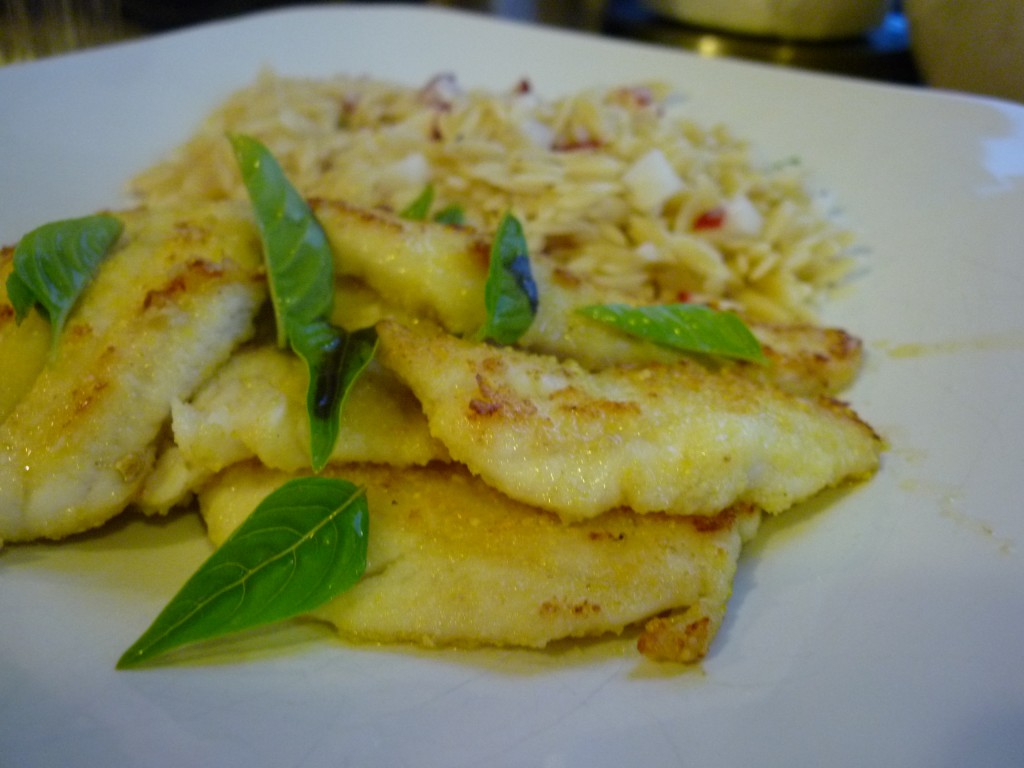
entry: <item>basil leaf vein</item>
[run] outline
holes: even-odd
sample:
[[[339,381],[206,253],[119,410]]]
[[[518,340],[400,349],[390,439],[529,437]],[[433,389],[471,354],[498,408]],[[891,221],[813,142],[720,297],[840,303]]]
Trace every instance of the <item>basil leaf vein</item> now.
[[[33,306],[38,306],[51,324],[51,356],[55,349],[70,312],[123,231],[123,222],[109,213],[51,222],[43,225],[25,235],[16,247],[13,258],[14,269],[6,283],[8,297],[15,310],[16,322],[20,323]]]
[[[345,480],[315,477],[293,479],[267,496],[225,542],[198,569],[139,638],[118,660],[117,669],[135,667],[176,648],[290,618],[313,610],[355,584],[365,572],[369,522],[365,490]]]
[[[532,275],[525,236],[520,222],[510,213],[506,213],[499,224],[491,247],[488,277],[485,286],[485,302],[487,320],[479,335],[482,340],[490,340],[502,344],[511,344],[518,340],[531,324],[538,308],[538,291]]]
[[[612,326],[628,334],[679,350],[761,363],[766,360],[759,342],[750,330],[735,313],[715,310],[702,305],[679,303],[636,307],[622,304],[593,305],[577,308],[580,314]]]

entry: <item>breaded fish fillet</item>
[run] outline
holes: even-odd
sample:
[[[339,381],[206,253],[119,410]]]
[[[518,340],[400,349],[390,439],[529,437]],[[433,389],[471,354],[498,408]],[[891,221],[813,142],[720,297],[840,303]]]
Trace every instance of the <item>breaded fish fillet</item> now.
[[[641,633],[639,647],[657,658],[691,662],[705,655],[724,614],[742,542],[756,532],[760,514],[746,507],[713,517],[693,519],[663,515],[636,515],[620,510],[577,525],[565,525],[554,516],[510,500],[453,464],[401,470],[366,466],[330,467],[326,473],[365,486],[371,516],[367,572],[358,584],[314,613],[348,636],[373,641],[418,643],[423,645],[478,644],[541,647],[561,638],[600,636],[651,620],[651,631]],[[220,543],[252,510],[260,500],[290,476],[245,463],[227,470],[200,494],[200,506],[213,542]]]
[[[29,313],[20,324],[15,322],[15,311],[7,296],[6,283],[13,269],[14,247],[0,248],[0,364],[3,372],[0,376],[0,423],[2,423],[18,402],[30,388],[46,362],[50,341],[50,326],[46,319],[38,312]]]
[[[636,511],[694,515],[712,515],[737,503],[749,503],[775,514],[833,485],[870,475],[878,465],[881,441],[848,407],[831,400],[801,399],[728,370],[710,371],[694,361],[589,372],[569,361],[462,340],[424,325],[409,327],[386,321],[379,324],[380,361],[408,384],[423,406],[433,435],[443,442],[454,459],[512,498],[556,513],[566,520],[586,519],[623,505]]]
[[[311,467],[306,392],[307,371],[304,362],[293,354],[268,344],[239,349],[198,391],[189,402],[175,401],[172,405],[172,444],[165,445],[134,503],[147,514],[163,514],[175,507],[185,505],[210,477],[227,466],[254,458],[273,470],[298,471]],[[404,466],[451,460],[444,446],[430,435],[425,417],[413,394],[391,373],[372,362],[350,391],[341,419],[339,435],[330,459],[331,463],[370,462]]]
[[[293,354],[271,346],[256,346],[239,351],[187,402],[176,401],[172,409],[172,427],[176,444],[188,462],[215,472],[231,464],[254,457],[269,468],[293,471],[310,468],[309,429],[306,401],[307,374],[304,362]],[[445,447],[430,436],[426,420],[414,395],[390,372],[372,362],[350,391],[341,419],[339,435],[330,463],[371,462],[402,466],[449,460]]]
[[[381,309],[382,316],[424,317],[459,335],[473,334],[486,320],[483,299],[489,259],[489,241],[472,229],[424,221],[409,221],[388,213],[333,201],[313,200],[312,205],[334,249],[337,274],[357,278],[387,301]],[[681,358],[677,352],[629,336],[575,313],[576,307],[629,299],[558,270],[542,253],[532,259],[540,299],[538,315],[519,346],[576,361],[591,370],[627,363],[674,362]],[[786,390],[802,395],[835,394],[853,381],[860,367],[861,347],[857,339],[838,329],[749,323],[772,364],[766,367],[729,363],[746,375],[773,381]],[[340,284],[337,306],[345,308],[350,284]]]
[[[539,257],[533,260],[533,271],[540,296],[538,314],[518,345],[537,352],[575,360],[589,370],[595,371],[617,365],[678,362],[680,353],[649,341],[639,339],[579,314],[574,310],[585,305],[634,302],[603,287],[592,285],[555,267],[547,258]],[[721,362],[722,367],[733,368],[748,377],[773,383],[786,391],[803,396],[829,395],[838,393],[851,384],[858,374],[861,365],[862,347],[860,340],[840,329],[801,324],[783,325],[747,321],[747,325],[761,344],[769,364],[765,366],[742,362]]]
[[[126,224],[122,237],[72,312],[53,359],[43,368],[0,427],[0,538],[12,541],[61,537],[97,526],[122,510],[131,500],[153,462],[155,441],[170,414],[171,401],[186,397],[227,358],[233,348],[251,333],[254,316],[266,295],[259,240],[255,228],[242,209],[231,205],[169,211],[131,211],[118,215]]]
[[[388,302],[418,316],[429,318],[455,333],[472,333],[482,326],[486,318],[484,287],[488,272],[490,244],[488,240],[471,229],[425,221],[412,221],[380,210],[363,208],[336,201],[312,200],[310,204],[329,239],[335,258],[336,275],[358,278],[387,298]]]

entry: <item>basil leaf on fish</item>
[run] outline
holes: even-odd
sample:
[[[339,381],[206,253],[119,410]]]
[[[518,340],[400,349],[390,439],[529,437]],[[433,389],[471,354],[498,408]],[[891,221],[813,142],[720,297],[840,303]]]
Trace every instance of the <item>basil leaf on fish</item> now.
[[[427,184],[417,197],[403,209],[399,213],[400,217],[411,220],[420,221],[426,220],[432,207],[435,195],[435,191],[433,185]]]
[[[511,344],[518,340],[531,324],[538,308],[538,291],[532,275],[525,236],[520,222],[510,213],[506,213],[499,224],[491,246],[488,276],[485,287],[486,322],[479,335],[482,340],[489,340],[502,344]]]
[[[632,306],[621,304],[594,305],[578,308],[580,314],[612,326],[630,335],[682,351],[762,363],[765,359],[760,343],[742,320],[734,312],[718,311],[699,304],[678,303],[674,304],[643,306]]]
[[[251,137],[237,134],[230,139],[250,198],[263,244],[280,346],[288,345],[305,361],[308,373],[307,408],[310,425],[310,451],[313,470],[320,471],[329,459],[338,435],[341,410],[349,389],[369,362],[375,348],[375,337],[371,330],[350,333],[329,323],[334,295],[333,254],[326,234],[307,203],[289,181],[280,165],[266,147]]]
[[[55,349],[68,317],[79,298],[122,233],[124,224],[114,215],[97,214],[47,223],[26,234],[17,245],[13,257],[13,272],[9,275],[6,285],[8,296],[15,311],[16,322],[20,323],[34,305],[51,323],[51,356]]]
[[[189,579],[134,644],[118,659],[117,669],[134,668],[179,647],[284,620],[313,610],[354,585],[365,572],[369,522],[365,490],[347,481],[318,477],[295,478],[271,493]]]

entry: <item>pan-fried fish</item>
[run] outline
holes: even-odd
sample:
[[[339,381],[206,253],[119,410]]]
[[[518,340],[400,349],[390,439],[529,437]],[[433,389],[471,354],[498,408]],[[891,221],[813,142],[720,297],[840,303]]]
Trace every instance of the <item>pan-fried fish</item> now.
[[[592,371],[619,365],[641,365],[654,362],[670,364],[681,360],[680,353],[649,341],[633,337],[577,313],[576,308],[592,304],[634,303],[629,297],[589,283],[556,267],[541,255],[533,261],[533,273],[539,287],[540,302],[537,317],[518,345],[531,350],[573,360]],[[768,365],[764,366],[743,362],[722,362],[723,367],[733,368],[745,376],[774,384],[784,390],[801,396],[834,395],[850,385],[860,370],[862,351],[861,341],[841,329],[801,324],[774,324],[748,321],[747,325],[762,346]]]
[[[311,467],[306,399],[307,372],[304,363],[295,355],[271,345],[254,345],[239,350],[186,402],[178,400],[171,404],[173,444],[165,447],[135,502],[147,514],[161,514],[188,503],[193,495],[213,474],[232,464],[254,458],[267,467],[295,472]],[[350,391],[341,419],[339,435],[330,459],[331,463],[370,462],[403,466],[450,460],[443,445],[431,437],[422,410],[410,391],[389,372],[372,362]]]
[[[383,211],[353,206],[337,201],[311,200],[310,205],[329,238],[335,258],[336,275],[358,278],[386,298],[389,303],[417,316],[429,318],[455,333],[472,333],[486,320],[483,289],[487,277],[490,245],[487,239],[469,229],[426,221],[412,221]]]
[[[6,284],[13,269],[14,247],[0,248],[0,359],[4,373],[0,377],[0,424],[29,389],[46,362],[50,339],[50,326],[41,313],[31,312],[18,324],[15,320],[15,311],[7,295]]]
[[[126,227],[121,239],[72,312],[53,360],[43,367],[0,425],[0,539],[18,541],[44,537],[57,538],[98,526],[123,509],[131,501],[153,464],[156,440],[169,415],[172,400],[189,396],[252,330],[254,316],[266,293],[258,235],[243,210],[230,205],[171,211],[132,211],[119,214]]]
[[[421,402],[433,435],[443,442],[454,459],[512,498],[555,512],[566,520],[586,519],[623,505],[639,512],[665,512],[684,515],[712,515],[737,503],[749,503],[775,514],[828,487],[870,475],[877,467],[881,445],[873,430],[837,401],[801,399],[727,370],[711,371],[694,362],[608,369],[593,374],[568,361],[462,340],[426,326],[407,327],[387,320],[378,325],[381,361],[406,383]]]
[[[472,229],[422,221],[409,221],[389,213],[331,201],[315,200],[311,203],[331,242],[337,274],[357,279],[381,297],[377,317],[427,317],[454,334],[471,334],[481,327],[485,319],[483,297],[488,268],[488,240]],[[540,299],[538,316],[519,344],[526,348],[574,360],[592,370],[623,364],[679,361],[679,353],[631,337],[573,312],[582,305],[633,300],[558,269],[540,253],[532,261]],[[728,363],[748,376],[772,381],[785,389],[800,395],[835,394],[851,383],[860,367],[861,346],[858,340],[839,329],[750,323],[771,364],[765,367]],[[341,311],[350,304],[352,283],[341,283],[337,304]]]
[[[308,416],[306,412],[306,373],[303,361],[292,354],[271,346],[257,346],[239,352],[206,383],[189,403],[174,403],[172,425],[176,444],[189,462],[215,472],[233,463],[254,457],[269,468],[294,471],[310,467]],[[341,420],[339,437],[330,459],[331,463],[368,462],[406,466],[449,460],[444,446],[430,436],[424,415],[412,393],[388,371],[372,363],[351,389]]]
[[[409,642],[427,645],[478,644],[541,647],[561,638],[600,636],[647,623],[638,640],[639,648],[655,658],[691,662],[704,656],[723,617],[742,542],[755,534],[760,515],[750,507],[738,507],[708,519],[636,514],[621,509],[577,525],[565,525],[557,517],[506,498],[453,464],[407,469],[361,466],[331,466],[326,472],[366,487],[371,517],[367,572],[358,584],[314,613],[350,637],[372,641]],[[200,506],[213,542],[222,542],[263,497],[291,476],[252,464],[240,464],[214,479],[200,495]]]
[[[808,328],[753,326],[774,366],[700,362],[630,338],[573,314],[577,305],[615,300],[537,263],[543,308],[521,349],[493,347],[448,335],[473,333],[482,323],[487,244],[472,232],[319,201],[314,204],[340,260],[335,321],[352,328],[379,321],[380,355],[349,395],[339,441],[326,472],[367,486],[372,522],[369,571],[355,587],[315,613],[349,636],[373,641],[542,647],[561,638],[594,637],[638,627],[640,652],[652,658],[691,662],[704,656],[723,618],[742,543],[755,533],[762,511],[779,512],[826,487],[869,475],[877,467],[881,441],[850,409],[832,399],[792,395],[839,390],[856,373],[860,346],[845,334]],[[45,323],[14,327],[6,296],[0,304],[0,350],[18,360],[24,375],[0,391],[0,539],[58,538],[99,525],[132,503],[149,512],[163,512],[197,494],[213,540],[219,544],[271,489],[309,466],[304,364],[288,352],[258,344],[237,348],[251,336],[266,290],[259,240],[246,208],[225,204],[181,211],[124,212],[125,234],[72,315],[53,362],[45,363]],[[7,249],[0,270],[11,270]]]

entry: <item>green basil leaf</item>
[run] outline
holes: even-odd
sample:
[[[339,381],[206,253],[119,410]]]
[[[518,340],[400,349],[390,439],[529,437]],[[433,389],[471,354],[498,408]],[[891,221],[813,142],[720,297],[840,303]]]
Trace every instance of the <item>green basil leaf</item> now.
[[[309,384],[307,390],[307,410],[310,426],[310,447],[313,470],[319,472],[327,464],[337,440],[344,403],[353,384],[374,356],[377,344],[377,335],[372,327],[349,333],[322,320],[304,327],[293,339],[293,345],[297,353],[305,360],[309,374]]]
[[[234,134],[230,140],[255,213],[267,263],[271,293],[277,321],[278,343],[283,346],[290,342],[295,329],[329,316],[333,299],[333,256],[325,233],[306,202],[288,180],[279,164],[266,147],[252,137]]]
[[[532,276],[525,237],[521,224],[511,213],[506,213],[500,223],[491,247],[489,272],[485,287],[486,324],[479,334],[481,339],[494,341],[500,344],[512,344],[528,329],[536,313],[538,304],[538,291]]]
[[[435,190],[432,184],[427,184],[417,197],[399,213],[400,217],[410,220],[421,221],[426,221],[429,215],[435,199]],[[463,225],[465,218],[464,210],[460,205],[453,203],[438,211],[432,218],[436,223]]]
[[[433,185],[427,184],[417,197],[405,208],[399,213],[400,217],[411,220],[422,221],[426,220],[433,203],[435,195],[435,191]]]
[[[141,637],[122,655],[116,666],[120,669],[135,667],[180,646],[272,623],[309,612],[354,585],[365,571],[369,520],[365,491],[346,480],[311,477],[292,480],[269,495],[181,588]]]
[[[290,183],[274,157],[261,143],[247,136],[236,135],[231,140],[253,207],[262,239],[277,323],[279,345],[288,344],[306,363],[308,372],[307,409],[310,426],[310,447],[313,469],[319,472],[329,459],[338,435],[341,410],[350,388],[374,355],[376,336],[370,329],[351,334],[328,323],[333,301],[333,255],[325,233],[306,202]]]
[[[762,363],[765,359],[760,344],[749,329],[735,313],[714,310],[705,306],[681,303],[675,304],[632,307],[620,304],[596,305],[578,308],[578,313],[613,326],[631,335],[680,350]]]
[[[435,214],[433,218],[435,222],[445,224],[462,225],[465,221],[465,214],[464,209],[459,205],[454,203],[447,206]]]
[[[38,306],[51,323],[51,353],[55,348],[68,316],[83,291],[96,273],[122,232],[124,224],[116,217],[107,213],[48,223],[26,234],[16,247],[13,258],[14,270],[8,278],[6,285],[8,296],[15,310],[16,322],[20,323],[33,306]]]
[[[15,269],[10,273],[6,285],[7,295],[15,311],[15,323],[20,324],[31,309],[36,303],[36,294]],[[39,311],[46,316],[47,311],[41,307]]]

